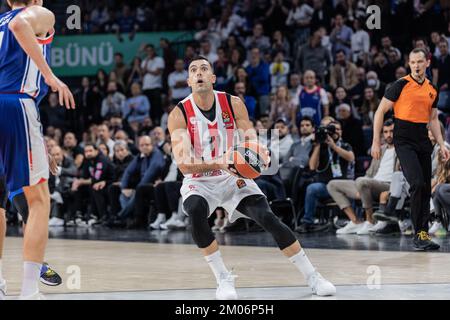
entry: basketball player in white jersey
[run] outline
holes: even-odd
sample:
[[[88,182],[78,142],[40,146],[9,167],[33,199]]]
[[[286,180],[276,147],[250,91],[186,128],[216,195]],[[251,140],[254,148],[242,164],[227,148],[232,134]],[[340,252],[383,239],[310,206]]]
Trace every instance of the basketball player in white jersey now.
[[[209,61],[203,57],[197,57],[190,62],[188,84],[192,90],[192,94],[178,104],[170,114],[168,122],[175,159],[180,170],[185,176],[181,190],[184,211],[191,217],[193,239],[201,250],[217,281],[216,299],[237,299],[233,276],[222,260],[218,245],[208,223],[208,217],[219,205],[230,213],[229,219],[233,221],[240,217],[246,217],[254,220],[273,236],[283,254],[299,269],[306,279],[313,293],[321,296],[334,295],[337,289],[316,271],[290,229],[279,220],[271,210],[267,200],[254,181],[239,177],[233,167],[225,161],[227,152],[233,147],[233,136],[238,135],[238,130],[245,133],[242,138],[256,141],[256,134],[248,117],[247,110],[243,102],[237,97],[212,90],[216,79]]]
[[[49,166],[46,149],[43,138],[38,106],[48,89],[58,93],[60,105],[64,105],[68,108],[75,108],[74,98],[67,86],[56,77],[49,66],[51,42],[53,38],[55,19],[54,14],[43,6],[43,0],[6,0],[12,10],[0,15],[0,165],[4,170],[9,191],[12,195],[24,193],[29,211],[27,230],[24,235],[23,266],[23,277],[21,293],[21,299],[41,299],[38,286],[48,235],[48,223],[50,208],[50,200],[48,184]]]

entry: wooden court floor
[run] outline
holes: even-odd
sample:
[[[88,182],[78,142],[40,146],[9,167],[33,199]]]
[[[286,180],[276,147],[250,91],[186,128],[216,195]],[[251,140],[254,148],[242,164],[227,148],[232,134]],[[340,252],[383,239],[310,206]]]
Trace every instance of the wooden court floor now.
[[[158,244],[125,242],[49,239],[46,260],[63,278],[63,285],[56,287],[41,286],[42,292],[50,294],[64,293],[117,292],[187,289],[215,289],[215,282],[207,264],[196,247],[192,245]],[[366,285],[375,269],[380,285],[401,284],[450,284],[450,253],[428,253],[342,250],[320,249],[306,249],[310,259],[320,272],[337,286]],[[236,286],[240,288],[249,288],[306,286],[303,277],[276,248],[237,246],[222,246],[221,251],[228,268],[233,268],[237,275]],[[22,239],[17,237],[7,237],[3,258],[3,272],[8,284],[8,294],[13,296],[19,294],[22,271],[21,251],[22,247]],[[70,288],[70,282],[73,286],[73,270],[80,270],[79,289]]]

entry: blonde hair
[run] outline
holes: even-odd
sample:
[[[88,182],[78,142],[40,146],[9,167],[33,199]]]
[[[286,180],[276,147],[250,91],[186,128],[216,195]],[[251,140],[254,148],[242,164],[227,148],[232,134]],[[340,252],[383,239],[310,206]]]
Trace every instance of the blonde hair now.
[[[438,160],[437,177],[437,182],[438,184],[442,184],[450,182],[450,159],[446,161],[445,162],[439,154]]]
[[[291,97],[288,87],[285,85],[281,85],[276,89],[275,96],[275,100],[278,101],[278,92],[280,89],[284,89],[286,94],[284,98],[285,99],[287,99],[283,102],[290,102],[292,98]]]

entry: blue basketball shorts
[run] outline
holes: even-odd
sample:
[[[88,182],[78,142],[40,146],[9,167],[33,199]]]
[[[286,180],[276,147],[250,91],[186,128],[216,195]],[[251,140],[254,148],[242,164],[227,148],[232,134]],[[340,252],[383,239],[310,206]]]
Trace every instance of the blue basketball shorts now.
[[[6,178],[7,187],[10,193],[10,198],[19,193],[23,192],[23,187],[32,186],[48,180],[49,176],[49,168],[47,151],[44,141],[38,108],[34,100],[27,95],[23,94],[0,94],[0,167]]]

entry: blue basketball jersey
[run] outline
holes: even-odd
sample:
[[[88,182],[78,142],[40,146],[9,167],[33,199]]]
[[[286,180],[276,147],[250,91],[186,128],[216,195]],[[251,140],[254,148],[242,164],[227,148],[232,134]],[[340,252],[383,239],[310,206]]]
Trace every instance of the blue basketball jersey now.
[[[297,123],[302,117],[306,116],[311,118],[316,126],[319,126],[322,119],[322,107],[320,91],[322,88],[318,87],[314,91],[308,92],[304,89],[302,89],[298,97],[299,101],[299,108],[297,111]]]
[[[47,93],[48,88],[41,73],[38,69],[36,65],[20,46],[14,35],[9,28],[9,24],[14,17],[27,8],[22,8],[13,10],[0,15],[0,93],[15,94],[26,94],[34,99],[37,105]],[[48,63],[50,62],[50,46],[53,39],[54,32],[52,31],[50,35],[44,38],[37,38],[40,47],[44,56]]]

